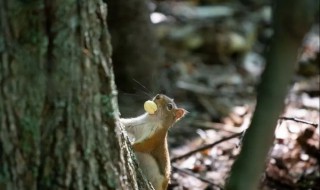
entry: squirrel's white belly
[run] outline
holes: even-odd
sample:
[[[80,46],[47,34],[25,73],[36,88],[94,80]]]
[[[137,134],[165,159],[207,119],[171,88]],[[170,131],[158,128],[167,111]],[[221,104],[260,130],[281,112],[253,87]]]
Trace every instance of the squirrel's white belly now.
[[[120,122],[124,125],[129,137],[131,142],[134,143],[138,143],[143,141],[152,136],[156,131],[159,126],[160,123],[157,121],[149,120],[146,114],[143,115],[136,118],[126,119],[120,119]]]
[[[159,167],[154,157],[149,154],[142,153],[138,152],[136,152],[136,155],[140,165],[140,167],[145,175],[152,184],[154,186],[155,190],[162,190],[163,188],[162,186],[164,181],[164,177],[160,172]]]

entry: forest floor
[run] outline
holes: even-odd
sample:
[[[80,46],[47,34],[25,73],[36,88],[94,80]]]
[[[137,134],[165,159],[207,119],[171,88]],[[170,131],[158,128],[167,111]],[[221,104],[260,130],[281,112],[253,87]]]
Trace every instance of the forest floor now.
[[[202,104],[199,97],[197,98],[187,98],[187,102],[178,102],[182,107],[186,107],[190,106],[190,114],[174,127],[169,133],[170,139],[173,170],[171,189],[221,189],[225,183],[232,165],[238,154],[241,149],[241,136],[237,135],[249,126],[254,107],[254,99],[251,103],[247,100],[243,100],[243,104],[239,103],[230,108],[230,112],[220,118],[212,119],[207,109],[213,105],[207,102]],[[281,190],[290,189],[319,189],[320,185],[319,160],[320,162],[319,139],[319,76],[307,78],[302,78],[294,83],[287,97],[284,110],[280,118],[275,133],[275,137],[273,145],[270,150],[269,156],[266,160],[266,169],[261,175],[261,189],[277,189]],[[227,98],[235,99],[239,102],[243,98],[236,96]],[[191,108],[190,101],[194,101],[195,108]],[[317,95],[312,94],[316,91]]]

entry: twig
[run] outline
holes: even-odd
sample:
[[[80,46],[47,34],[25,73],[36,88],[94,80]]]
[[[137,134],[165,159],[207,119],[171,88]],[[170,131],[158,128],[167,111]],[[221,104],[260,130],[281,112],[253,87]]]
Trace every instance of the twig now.
[[[221,139],[215,142],[204,146],[189,152],[183,155],[175,157],[171,159],[171,162],[174,162],[181,159],[191,156],[191,155],[200,151],[202,151],[217,145],[225,141],[241,136],[243,132],[239,133],[237,133],[227,137]]]
[[[316,128],[318,127],[318,124],[316,123],[314,123],[304,120],[292,117],[281,117],[278,119],[285,120],[289,120],[301,123],[307,124],[312,126]]]
[[[209,180],[193,173],[193,172],[183,169],[179,168],[175,166],[172,166],[174,170],[175,170],[182,173],[189,175],[198,179],[202,181],[211,185],[212,186],[219,187],[217,188],[222,189],[222,187],[218,185],[213,183]]]
[[[236,147],[239,148],[242,144],[245,134],[247,130],[248,129],[245,129],[240,136],[240,140]]]

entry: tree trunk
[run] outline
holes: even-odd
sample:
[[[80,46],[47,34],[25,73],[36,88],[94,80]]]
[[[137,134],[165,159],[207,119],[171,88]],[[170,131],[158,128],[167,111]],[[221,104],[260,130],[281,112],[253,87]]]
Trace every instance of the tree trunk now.
[[[159,89],[155,89],[159,80],[156,72],[162,61],[161,57],[160,48],[150,21],[150,12],[148,6],[148,0],[105,0],[108,4],[109,15],[108,18],[108,23],[110,27],[110,31],[112,38],[112,43],[114,51],[113,58],[116,76],[116,82],[119,89],[128,92],[135,92],[135,89],[131,86],[137,86],[134,81],[137,81],[146,87],[150,91]]]
[[[78,1],[74,0],[46,0],[42,1],[0,0],[0,129],[0,189],[14,190],[35,189],[149,189],[140,172],[135,173],[137,165],[131,159],[132,153],[128,148],[127,141],[118,122],[119,114],[113,73],[110,59],[111,53],[110,40],[106,25],[106,5],[99,0]]]

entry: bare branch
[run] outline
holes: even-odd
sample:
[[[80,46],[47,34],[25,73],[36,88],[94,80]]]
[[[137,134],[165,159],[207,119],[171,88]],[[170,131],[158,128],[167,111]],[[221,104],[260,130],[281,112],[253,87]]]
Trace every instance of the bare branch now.
[[[307,124],[312,126],[316,128],[318,127],[318,124],[317,123],[313,123],[308,121],[297,118],[291,117],[281,117],[278,119],[283,120],[289,120],[301,123]]]

